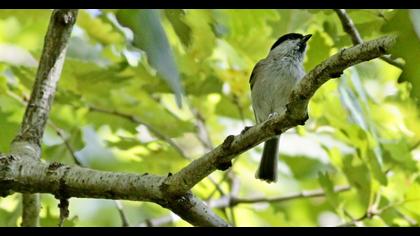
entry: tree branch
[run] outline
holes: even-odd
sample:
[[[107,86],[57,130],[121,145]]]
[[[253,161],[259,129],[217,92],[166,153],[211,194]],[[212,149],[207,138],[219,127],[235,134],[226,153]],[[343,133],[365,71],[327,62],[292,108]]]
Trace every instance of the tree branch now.
[[[197,226],[228,226],[225,222],[214,213],[202,202],[189,192],[179,197],[168,195],[162,192],[160,186],[166,177],[152,175],[146,173],[141,175],[126,173],[117,173],[93,170],[76,166],[68,166],[56,162],[50,163],[41,162],[30,158],[20,158],[13,155],[0,156],[0,178],[1,194],[6,195],[12,191],[28,193],[52,193],[57,199],[74,197],[83,198],[93,198],[116,199],[153,202],[169,209],[191,224]]]
[[[342,24],[342,26],[344,30],[350,37],[352,41],[353,45],[355,45],[363,43],[363,40],[357,29],[354,24],[350,17],[347,13],[345,9],[334,9],[334,10],[338,16]],[[403,69],[404,65],[403,64],[392,59],[384,55],[383,55],[379,58],[386,62],[392,65],[401,69]]]
[[[40,145],[43,134],[56,89],[57,83],[60,77],[71,32],[77,16],[77,10],[54,10],[51,16],[49,26],[45,38],[44,45],[31,96],[26,109],[20,129],[13,141],[11,147],[11,153],[23,158],[30,158],[39,159],[41,154],[41,147]],[[23,205],[22,226],[39,226],[39,195],[35,195],[23,194]]]

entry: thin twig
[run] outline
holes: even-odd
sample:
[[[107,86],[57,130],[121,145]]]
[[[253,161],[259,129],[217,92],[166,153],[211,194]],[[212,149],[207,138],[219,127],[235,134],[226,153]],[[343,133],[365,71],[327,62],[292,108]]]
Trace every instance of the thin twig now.
[[[73,148],[66,137],[65,138],[64,132],[62,129],[57,126],[50,120],[49,119],[48,125],[54,129],[56,133],[62,140],[72,158],[75,163],[76,164],[80,166],[84,166],[83,165],[75,154],[75,152]]]
[[[260,203],[260,202],[275,203],[291,200],[303,198],[305,198],[320,197],[325,196],[325,192],[321,189],[317,190],[309,191],[304,191],[300,193],[288,195],[289,196],[284,196],[272,198],[261,197],[257,198],[235,198],[231,199],[231,205],[243,204]],[[349,186],[339,186],[335,188],[334,192],[337,193],[348,191],[352,188]]]
[[[206,125],[206,121],[202,114],[196,109],[193,107],[189,106],[189,108],[195,119],[195,124],[197,132],[196,131],[196,136],[197,138],[205,149],[207,151],[209,151],[214,148],[214,146],[212,142],[208,131]]]
[[[234,104],[235,104],[238,109],[238,112],[243,125],[245,126],[245,118],[243,110],[243,108],[239,102],[239,100],[238,96],[234,95],[233,96],[232,100]]]
[[[176,221],[180,219],[180,218],[175,215],[171,213],[171,214],[156,218],[152,219],[148,219],[143,222],[136,225],[136,227],[154,227],[163,226],[171,223]]]
[[[195,119],[196,132],[195,134],[198,140],[199,140],[206,152],[211,151],[214,147],[214,146],[211,140],[209,132],[207,128],[205,119],[201,113],[196,109],[188,104],[188,107],[190,111],[193,115]],[[210,176],[208,176],[208,178],[215,187],[215,191],[218,191],[221,195],[221,196],[225,195],[224,191],[220,188],[220,183],[218,183]]]
[[[228,196],[224,196],[218,199],[207,201],[208,205],[212,208],[221,208],[221,209],[233,206],[240,204],[250,204],[261,203],[265,202],[272,203],[284,202],[289,201],[306,198],[321,197],[325,197],[325,192],[321,189],[317,190],[309,191],[304,191],[300,193],[288,195],[289,196],[283,196],[272,198],[263,197],[259,198],[231,198]],[[154,226],[162,225],[163,224],[167,224],[175,220],[170,216],[165,216],[154,219],[149,219],[148,222],[154,222]],[[334,191],[336,193],[340,193],[345,192],[350,190],[352,188],[349,186],[337,186]],[[137,225],[139,226],[144,226],[147,224],[144,222]],[[159,222],[162,222],[162,224],[155,224]]]
[[[347,13],[345,9],[334,9],[334,10],[338,16],[342,24],[342,26],[344,30],[350,37],[352,41],[353,45],[355,45],[363,43],[363,40],[361,36],[350,17]],[[380,59],[392,65],[401,69],[403,69],[404,65],[404,64],[401,63],[394,60],[384,55],[379,57],[381,58]]]
[[[113,115],[123,118],[137,124],[142,125],[143,125],[152,133],[158,138],[164,141],[174,148],[184,159],[189,159],[185,154],[181,148],[173,141],[169,138],[167,137],[158,130],[146,122],[133,115],[127,114],[113,110],[109,110],[101,108],[90,106],[88,106],[89,110],[95,112]]]
[[[128,227],[130,226],[128,222],[128,220],[123,209],[123,207],[122,203],[118,200],[114,200],[114,202],[119,213],[120,217],[122,221],[122,226],[124,227]]]
[[[403,205],[407,203],[407,202],[420,201],[420,198],[417,198],[413,199],[406,199],[406,200],[390,204],[385,206],[380,209],[376,210],[369,210],[362,216],[356,219],[354,219],[349,222],[344,223],[337,226],[338,227],[344,227],[353,226],[357,224],[355,223],[361,222],[366,219],[370,219],[374,217],[375,216],[380,216],[382,213],[391,208]],[[410,219],[406,221],[411,224],[412,220]],[[402,214],[398,210],[399,214]]]
[[[219,186],[220,185],[228,178],[229,174],[231,171],[231,169],[229,169],[229,170],[225,172],[221,179],[215,184],[215,189],[207,196],[206,201],[209,201],[214,195],[218,190]],[[234,163],[238,160],[236,159],[232,161],[232,165],[233,167]],[[221,196],[225,196],[225,194],[221,194]]]
[[[418,147],[420,146],[420,140],[418,141],[413,145],[410,147],[410,151],[414,150]]]
[[[230,195],[229,195],[231,199],[235,198],[238,196],[240,187],[240,182],[238,177],[231,171],[229,172],[230,182]],[[237,224],[235,214],[235,206],[231,205],[229,208],[230,212],[231,224],[234,226],[238,225]]]

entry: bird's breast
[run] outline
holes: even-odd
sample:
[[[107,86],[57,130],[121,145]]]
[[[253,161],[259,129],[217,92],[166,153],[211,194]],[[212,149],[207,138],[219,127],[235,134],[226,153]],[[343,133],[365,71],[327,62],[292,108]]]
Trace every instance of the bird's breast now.
[[[257,117],[260,122],[266,119],[270,113],[276,112],[280,114],[284,112],[289,97],[292,90],[298,81],[305,75],[302,67],[299,63],[295,63],[287,61],[280,61],[278,60],[271,63],[267,63],[261,71],[261,73],[255,82],[252,93],[253,107]]]

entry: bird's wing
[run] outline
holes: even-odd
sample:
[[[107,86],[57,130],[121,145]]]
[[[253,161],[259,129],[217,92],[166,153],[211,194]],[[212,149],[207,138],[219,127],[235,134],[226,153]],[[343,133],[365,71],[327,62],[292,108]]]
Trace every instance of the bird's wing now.
[[[251,74],[250,79],[249,81],[251,90],[252,90],[253,86],[254,85],[256,80],[257,80],[257,75],[262,73],[258,73],[259,69],[260,71],[263,63],[263,60],[262,60],[258,62],[254,67]]]
[[[261,60],[255,65],[252,71],[249,82],[250,84],[250,85],[251,92],[255,83],[258,79],[258,76],[256,75],[261,75],[262,64],[264,63],[264,60]],[[253,109],[254,113],[255,120],[257,123],[259,122],[257,116],[255,112],[255,109]]]

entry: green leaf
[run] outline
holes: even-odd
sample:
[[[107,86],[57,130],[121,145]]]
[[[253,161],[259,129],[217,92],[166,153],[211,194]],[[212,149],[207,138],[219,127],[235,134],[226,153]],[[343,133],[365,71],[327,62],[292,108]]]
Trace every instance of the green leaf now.
[[[369,167],[372,172],[374,178],[379,181],[380,184],[386,186],[388,183],[387,178],[379,163],[376,155],[374,151],[375,150],[370,149],[369,148],[367,157],[368,165]]]
[[[147,53],[148,60],[151,66],[156,69],[158,74],[167,82],[175,94],[178,107],[181,107],[183,91],[180,80],[179,75],[169,43],[164,30],[161,24],[160,16],[158,10],[122,10],[117,12],[117,18],[121,24],[131,29],[134,34],[134,45]]]
[[[331,166],[324,163],[317,159],[309,157],[301,156],[293,156],[293,157],[285,155],[281,155],[281,159],[285,161],[287,165],[291,170],[293,174],[294,177],[299,180],[312,179],[316,178],[319,172],[323,172],[330,171],[332,170]]]
[[[71,156],[70,155],[69,151],[64,144],[58,144],[56,145],[50,146],[44,145],[42,149],[43,153],[42,154],[43,158],[47,161],[54,162],[58,162],[70,164],[74,164],[74,162]]]
[[[410,18],[409,10],[398,10],[394,16],[384,26],[382,30],[387,33],[392,32],[398,32],[399,36],[395,45],[391,51],[392,55],[398,57],[402,57],[405,61],[405,65],[403,71],[398,80],[400,82],[408,81],[412,84],[411,94],[413,98],[417,99],[418,105],[420,105],[420,80],[418,70],[418,55],[420,55],[420,36],[418,36],[414,29],[413,24]],[[418,12],[413,12],[416,14]]]
[[[381,19],[379,13],[380,13],[379,10],[375,9],[370,9],[368,10],[364,9],[362,10],[348,10],[348,14],[354,23],[354,24],[358,24],[369,23],[373,21]]]
[[[68,90],[75,95],[83,95],[85,102],[100,104],[104,106],[109,106],[109,101],[103,98],[108,97],[117,90],[126,86],[130,81],[132,77],[124,74],[120,65],[116,64],[112,64],[111,66],[104,67],[100,66],[95,63],[74,59],[68,59],[62,73],[62,79],[60,82],[59,90]]]
[[[331,48],[326,42],[325,38],[324,37],[319,31],[315,32],[311,38],[308,43],[308,48],[306,56],[307,59],[304,65],[305,69],[309,71],[326,59],[329,57]]]
[[[110,63],[100,55],[104,52],[102,47],[98,47],[98,45],[92,45],[87,42],[83,39],[79,37],[71,37],[70,39],[69,46],[67,52],[67,58],[71,58],[94,62],[100,64],[106,64]]]
[[[215,112],[220,115],[223,116],[236,119],[241,119],[241,111],[238,106],[238,105],[234,103],[234,99],[227,96],[222,96],[220,100],[217,104]],[[242,109],[242,111],[246,117],[253,117],[253,114],[247,109]]]
[[[353,156],[354,157],[345,157],[343,161],[343,170],[351,186],[355,187],[357,189],[359,198],[365,212],[367,210],[371,200],[372,186],[369,169],[363,161],[358,158]]]
[[[17,67],[13,66],[11,69],[12,73],[18,78],[20,83],[24,86],[29,89],[33,86],[34,80],[35,82],[36,71],[34,68],[30,68],[21,66]]]
[[[73,149],[74,151],[78,151],[84,148],[85,144],[83,139],[83,135],[81,130],[78,128],[76,129],[70,133],[70,136],[69,143]]]
[[[171,24],[175,31],[175,32],[180,39],[183,44],[188,47],[191,43],[191,28],[185,23],[184,18],[185,14],[184,10],[176,9],[168,9],[164,10],[165,15]]]
[[[209,75],[207,76],[203,75],[201,76],[189,76],[184,80],[186,81],[185,85],[185,89],[189,95],[197,95],[197,96],[209,94],[213,93],[217,93],[221,91],[223,86],[223,82],[217,77],[214,75]]]
[[[111,147],[115,147],[123,150],[127,150],[134,147],[139,145],[142,144],[139,139],[135,138],[123,137],[119,137],[121,138],[117,141],[116,142],[112,141],[107,141],[107,146]]]
[[[385,158],[389,161],[396,164],[401,167],[402,167],[402,170],[414,173],[418,172],[417,165],[416,167],[416,162],[412,157],[412,156],[409,144],[404,139],[400,139],[399,141],[393,142],[384,143],[383,145],[384,153],[384,158]]]
[[[230,9],[228,10],[217,10],[217,17],[214,19],[217,23],[226,27],[228,32],[224,38],[229,44],[233,45],[239,55],[250,58],[254,61],[266,56],[272,43],[286,32],[279,32],[283,25],[289,23],[280,18],[279,11],[273,9],[245,10],[234,10]],[[297,18],[301,15],[301,10],[295,12]]]
[[[49,18],[52,12],[51,10],[39,9],[30,9],[20,10],[20,11],[4,9],[5,10],[0,11],[0,19],[6,19],[10,17],[15,17],[19,19],[20,20],[28,22],[34,22],[34,20],[44,19],[47,21]]]
[[[339,203],[337,195],[334,191],[334,186],[328,174],[328,172],[322,173],[323,172],[319,172],[318,179],[320,184],[323,189],[330,204],[332,205],[334,209],[337,209],[339,205]]]
[[[8,92],[7,82],[7,78],[4,76],[0,76],[0,93],[6,93],[7,90]]]
[[[119,31],[114,29],[113,25],[108,23],[104,21],[100,18],[93,16],[85,10],[80,10],[78,14],[77,21],[77,25],[84,29],[91,39],[98,42],[102,44],[118,44],[124,41],[123,35],[121,35]]]
[[[116,131],[119,129],[124,129],[131,132],[135,132],[135,128],[139,125],[131,121],[121,117],[110,114],[101,113],[97,112],[90,112],[86,114],[86,118],[89,123],[93,125],[96,129],[104,125],[109,125],[112,130]]]
[[[10,144],[14,137],[17,133],[19,129],[19,125],[18,123],[14,123],[7,120],[7,115],[3,113],[0,113],[0,128],[1,132],[0,145],[0,150],[3,152],[7,152],[9,149]]]

